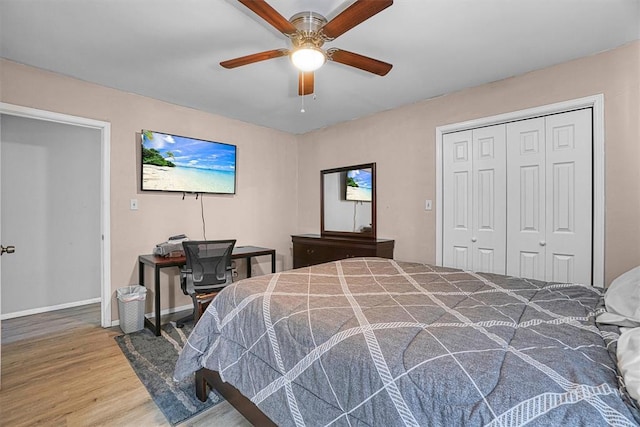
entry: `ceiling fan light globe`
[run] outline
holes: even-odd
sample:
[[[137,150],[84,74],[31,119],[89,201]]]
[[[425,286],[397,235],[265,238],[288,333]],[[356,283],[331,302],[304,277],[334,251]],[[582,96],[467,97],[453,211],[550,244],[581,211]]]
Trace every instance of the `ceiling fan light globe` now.
[[[326,61],[326,56],[320,49],[307,47],[296,49],[291,55],[291,60],[295,67],[304,72],[310,72],[319,69]]]

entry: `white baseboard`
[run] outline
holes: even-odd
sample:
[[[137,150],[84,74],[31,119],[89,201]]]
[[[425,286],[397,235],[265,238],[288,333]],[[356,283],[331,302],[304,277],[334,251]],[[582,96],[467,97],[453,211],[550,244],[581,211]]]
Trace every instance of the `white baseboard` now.
[[[0,320],[5,320],[20,317],[63,309],[69,308],[101,302],[101,298],[97,298],[89,299],[87,300],[61,304],[53,306],[31,309],[17,312],[9,313],[5,313],[0,316]]]
[[[188,304],[190,305],[186,305],[178,307],[174,307],[162,310],[161,311],[161,316],[187,310],[193,310],[193,304]],[[111,322],[111,326],[119,326],[119,318],[118,320],[114,320]],[[155,314],[152,312],[150,313],[146,313],[145,315],[147,318],[151,318]]]

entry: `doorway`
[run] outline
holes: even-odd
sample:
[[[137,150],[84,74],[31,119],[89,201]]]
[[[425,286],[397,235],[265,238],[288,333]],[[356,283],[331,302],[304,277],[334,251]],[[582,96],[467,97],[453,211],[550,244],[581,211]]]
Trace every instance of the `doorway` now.
[[[78,135],[88,136],[94,143],[93,151],[85,152],[85,146],[76,155],[81,158],[91,158],[89,167],[93,169],[93,187],[72,187],[77,191],[72,191],[68,188],[57,188],[55,183],[47,182],[45,196],[41,193],[39,197],[45,197],[49,203],[45,209],[57,209],[62,212],[47,212],[38,219],[32,219],[33,223],[32,229],[47,230],[46,242],[35,246],[32,262],[37,263],[39,259],[47,263],[50,274],[72,276],[74,269],[60,270],[56,263],[74,264],[75,260],[56,256],[66,249],[71,252],[71,247],[77,244],[83,244],[94,252],[94,257],[79,259],[94,270],[95,278],[99,283],[98,289],[93,291],[101,303],[101,326],[111,327],[110,250],[109,215],[109,158],[110,124],[90,119],[0,103],[0,115],[15,119],[16,124],[23,120],[29,120],[40,129],[75,128]],[[60,170],[65,168],[64,157],[58,153],[46,158],[37,153],[43,144],[33,144],[33,147],[18,147],[25,152],[34,154],[33,162],[38,163],[41,168]],[[48,307],[62,308],[96,300],[84,294],[73,296],[74,289],[81,289],[82,284],[78,282],[63,290],[70,303],[66,303],[62,300],[49,299]],[[61,236],[73,231],[68,228],[82,223],[85,230],[93,230],[86,246],[87,239],[80,238],[68,240]],[[74,205],[81,208],[84,203],[93,205],[80,213],[65,211],[65,206]],[[53,176],[65,175],[48,171],[42,176],[30,180],[51,180]],[[60,230],[60,237],[50,230],[60,228],[64,221],[67,225],[67,230]],[[88,166],[76,161],[75,175]],[[75,156],[69,150],[69,146],[65,147],[61,144],[61,150],[66,150],[66,156]],[[34,195],[27,193],[22,198],[34,201]],[[0,228],[0,237],[4,240],[8,237]],[[1,260],[9,264],[10,255]],[[74,180],[83,180],[83,176],[74,176]],[[38,205],[31,205],[32,210],[38,210]],[[37,221],[46,221],[46,224],[36,224]],[[2,144],[0,140],[0,156],[2,156]],[[16,254],[21,250],[16,244]],[[63,219],[55,223],[55,217]],[[0,281],[0,293],[4,291]],[[41,132],[39,137],[46,138]],[[5,245],[12,244],[6,240]],[[26,225],[30,225],[28,217]],[[24,310],[25,314],[29,314],[28,310]],[[82,146],[76,145],[75,150]],[[70,215],[77,217],[65,218]]]

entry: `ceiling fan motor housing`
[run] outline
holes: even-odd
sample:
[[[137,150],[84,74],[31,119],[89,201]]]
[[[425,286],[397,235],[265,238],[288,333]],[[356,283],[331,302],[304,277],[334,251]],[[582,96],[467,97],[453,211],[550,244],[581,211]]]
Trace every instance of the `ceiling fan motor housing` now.
[[[314,12],[303,12],[293,15],[288,21],[297,28],[296,33],[289,35],[294,47],[311,46],[319,48],[328,40],[320,30],[327,23],[327,19],[323,16]]]

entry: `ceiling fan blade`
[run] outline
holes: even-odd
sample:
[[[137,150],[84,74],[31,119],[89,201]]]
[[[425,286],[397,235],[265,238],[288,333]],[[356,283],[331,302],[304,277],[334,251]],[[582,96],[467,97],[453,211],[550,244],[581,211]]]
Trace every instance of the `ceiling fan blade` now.
[[[393,4],[393,0],[356,0],[354,3],[322,27],[322,31],[327,38],[334,39],[373,16],[385,9]]]
[[[393,67],[391,64],[371,58],[351,52],[335,48],[327,50],[327,58],[331,61],[358,68],[362,70],[376,74],[384,77]]]
[[[292,34],[297,31],[296,27],[292,24],[274,9],[264,0],[240,0],[238,1],[251,10],[279,31],[285,34]]]
[[[276,49],[274,50],[266,51],[237,58],[221,62],[220,61],[220,65],[225,68],[229,69],[261,61],[280,57],[285,56],[289,54],[288,50],[284,49]]]
[[[299,72],[298,93],[300,96],[312,94],[314,91],[314,72],[303,72]]]

